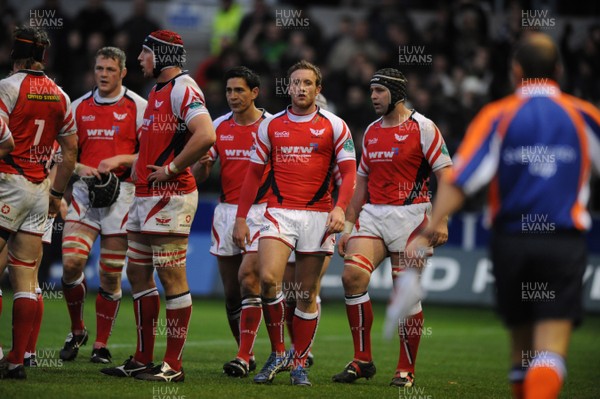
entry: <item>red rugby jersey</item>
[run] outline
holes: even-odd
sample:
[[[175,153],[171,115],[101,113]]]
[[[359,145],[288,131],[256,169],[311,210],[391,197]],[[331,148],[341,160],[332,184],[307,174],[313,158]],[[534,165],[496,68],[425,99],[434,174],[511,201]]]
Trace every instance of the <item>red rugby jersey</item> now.
[[[40,183],[48,176],[44,166],[51,157],[54,142],[57,136],[67,136],[75,133],[75,126],[71,111],[71,104],[68,95],[41,71],[27,70],[20,70],[7,78],[0,81],[0,114],[9,120],[8,127],[13,137],[15,144],[15,149],[0,161],[0,172],[5,173],[22,175],[29,180],[35,183]]]
[[[147,177],[152,171],[146,165],[154,165],[161,166],[168,165],[181,151],[191,136],[186,124],[195,116],[208,113],[203,94],[194,80],[186,73],[182,73],[167,82],[155,85],[150,93],[139,137],[140,145],[138,159],[135,166],[137,178],[136,185],[136,196],[159,196],[191,193],[197,188],[189,167],[168,181],[152,184],[148,184]]]
[[[335,164],[355,159],[354,146],[350,132],[345,122],[331,112],[320,109],[308,115],[295,115],[288,109],[264,120],[259,127],[256,151],[251,154],[251,162],[266,164],[270,162],[273,170],[272,192],[268,201],[268,207],[322,211],[330,211],[333,206],[331,195]]]
[[[452,164],[443,137],[434,123],[414,110],[409,118],[399,126],[389,127],[381,127],[382,117],[368,126],[363,137],[363,151],[357,174],[368,178],[368,202],[373,204],[404,205],[429,202],[429,178],[431,171],[435,171]]]
[[[221,184],[222,190],[220,202],[238,205],[241,189],[250,160],[250,155],[254,149],[258,127],[264,119],[272,115],[264,110],[262,116],[252,124],[244,126],[237,124],[234,120],[232,111],[216,119],[213,123],[217,137],[215,143],[209,152],[210,158],[213,162],[220,158],[221,170]],[[270,191],[270,167],[266,167],[254,204],[266,202]]]
[[[96,169],[101,161],[116,155],[137,153],[137,131],[141,127],[145,108],[147,102],[140,96],[123,86],[121,92],[115,98],[104,98],[94,89],[73,102],[73,113],[77,128],[79,152],[79,163]],[[129,174],[129,168],[121,167],[113,171],[119,178]]]

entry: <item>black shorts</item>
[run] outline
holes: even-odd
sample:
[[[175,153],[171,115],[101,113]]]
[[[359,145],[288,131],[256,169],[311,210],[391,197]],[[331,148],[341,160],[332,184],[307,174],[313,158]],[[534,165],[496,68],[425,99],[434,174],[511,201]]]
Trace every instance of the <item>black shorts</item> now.
[[[496,281],[496,309],[506,325],[511,327],[547,319],[568,319],[578,326],[582,317],[583,276],[587,263],[587,247],[584,235],[576,231],[557,231],[542,235],[513,234],[493,232],[491,243],[491,256],[493,264],[493,271]]]

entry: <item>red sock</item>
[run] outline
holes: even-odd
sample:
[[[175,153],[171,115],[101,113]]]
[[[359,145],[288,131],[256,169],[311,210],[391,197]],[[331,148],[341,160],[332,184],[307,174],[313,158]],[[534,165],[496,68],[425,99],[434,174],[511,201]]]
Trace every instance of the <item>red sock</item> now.
[[[156,336],[155,329],[158,325],[158,320],[160,305],[160,299],[156,287],[133,295],[134,312],[137,326],[137,343],[136,352],[133,359],[144,364],[152,362],[153,360],[154,345]]]
[[[242,308],[240,318],[240,343],[237,357],[249,363],[250,359],[253,355],[253,348],[262,318],[262,302],[259,296],[247,296],[242,301]]]
[[[35,319],[38,307],[37,302],[37,298],[35,293],[22,292],[18,292],[14,294],[12,318],[12,348],[7,357],[8,362],[14,364],[23,364],[26,350],[30,335]]]
[[[540,353],[535,355],[526,374],[523,386],[524,399],[555,399],[559,397],[566,371],[564,360],[561,356],[556,353],[547,351],[535,351]]]
[[[62,283],[64,296],[66,300],[71,322],[71,331],[83,331],[85,327],[83,319],[83,309],[87,288],[83,272],[81,277],[74,282],[68,284],[63,281]]]
[[[285,313],[285,303],[283,293],[280,293],[276,298],[270,299],[262,298],[264,318],[271,344],[271,351],[279,354],[283,354],[285,351],[284,335]]]
[[[108,293],[101,288],[100,287],[96,299],[96,340],[94,344],[94,349],[102,348],[107,346],[107,342],[110,335],[120,307],[121,292],[113,294]]]
[[[371,362],[372,360],[370,332],[373,322],[373,315],[372,304],[369,296],[367,292],[364,293],[345,297],[346,310],[353,339],[354,349],[354,360],[365,362]]]
[[[301,366],[306,367],[305,362],[312,345],[316,333],[319,317],[319,312],[311,313],[305,313],[296,308],[294,313],[293,326],[295,341],[293,342],[294,346],[294,367]]]
[[[36,294],[37,298],[37,310],[34,321],[33,326],[29,338],[26,351],[30,353],[35,353],[43,316],[44,308],[44,301],[41,292]]]
[[[239,348],[240,342],[240,320],[241,306],[230,310],[230,309],[226,308],[227,317],[230,329]]]
[[[187,292],[174,296],[166,298],[167,343],[164,361],[173,369],[177,371],[181,370],[182,366],[182,357],[183,349],[187,336],[192,310],[192,299],[188,290]]]
[[[418,350],[423,328],[423,312],[419,310],[419,312],[406,318],[402,324],[401,322],[399,327],[400,347],[400,353],[396,371],[401,371],[414,373]]]
[[[293,323],[294,318],[294,314],[296,307],[296,301],[294,300],[287,300],[286,303],[285,314],[285,318],[286,328],[288,332],[288,334],[292,343],[294,342]]]

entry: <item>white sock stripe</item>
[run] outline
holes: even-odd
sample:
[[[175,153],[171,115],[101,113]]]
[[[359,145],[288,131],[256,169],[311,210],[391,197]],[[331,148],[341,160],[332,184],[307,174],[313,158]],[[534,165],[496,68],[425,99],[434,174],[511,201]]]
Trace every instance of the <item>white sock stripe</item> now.
[[[42,294],[42,289],[40,287],[36,287],[35,292],[36,295]]]
[[[252,298],[247,298],[242,300],[242,309],[249,307],[259,307],[262,305],[262,301],[260,297],[250,297]]]
[[[175,298],[169,299],[166,300],[166,309],[171,310],[181,309],[187,307],[192,306],[192,298],[190,292],[185,295],[179,296]]]
[[[313,320],[318,318],[319,313],[317,312],[311,313],[307,313],[299,310],[299,308],[295,308],[294,315],[304,319],[307,320]]]
[[[158,291],[156,287],[137,293],[135,293],[133,295],[133,299],[136,300],[144,296],[155,296],[159,295]]]
[[[29,299],[33,300],[37,302],[37,296],[35,293],[25,292],[15,292],[13,296],[13,300],[22,299]]]
[[[408,317],[415,315],[421,312],[422,311],[422,307],[420,299],[407,313]]]
[[[356,305],[370,301],[370,298],[368,292],[364,293],[359,296],[345,297],[345,301],[346,305]]]
[[[317,295],[316,298],[316,302],[317,304],[321,304],[322,302],[320,295]]]
[[[566,368],[565,363],[563,357],[558,354],[554,352],[544,351],[540,351],[534,358],[531,362],[529,369],[530,370],[536,367],[548,367],[554,369],[557,373],[562,381],[566,375]]]

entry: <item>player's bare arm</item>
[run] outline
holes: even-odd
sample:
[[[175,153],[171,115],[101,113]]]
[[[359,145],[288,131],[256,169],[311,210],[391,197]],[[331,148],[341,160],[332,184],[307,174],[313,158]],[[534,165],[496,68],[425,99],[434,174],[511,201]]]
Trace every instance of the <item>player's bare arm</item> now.
[[[338,251],[341,256],[345,256],[345,248],[351,232],[363,205],[366,202],[368,193],[368,177],[357,175],[356,178],[356,185],[354,193],[345,213],[345,222],[343,231],[338,243]]]
[[[102,160],[100,163],[97,170],[100,173],[107,173],[111,171],[120,167],[124,167],[131,168],[134,162],[137,157],[137,154],[121,154]]]
[[[8,154],[13,151],[15,146],[13,138],[8,128],[8,122],[4,118],[0,118],[0,138],[6,135],[10,136],[4,140],[0,144],[0,159],[4,158]]]
[[[148,175],[148,181],[153,182],[155,181],[160,182],[170,180],[180,171],[184,170],[205,155],[216,140],[216,136],[212,122],[208,114],[202,114],[192,118],[188,124],[188,129],[192,135],[183,149],[168,166],[147,165],[153,172]]]
[[[429,239],[430,240],[429,245],[435,247],[442,245],[446,243],[448,239],[448,213],[446,213],[441,216],[439,221],[434,224],[432,223],[430,228]],[[441,182],[446,174],[450,172],[452,166],[448,166],[438,170],[434,172],[438,182]],[[432,211],[435,212],[436,206],[434,206]]]
[[[438,179],[438,186],[436,198],[433,204],[431,219],[429,225],[416,236],[407,246],[405,252],[408,257],[422,257],[424,253],[424,248],[434,245],[432,239],[436,233],[433,226],[446,225],[446,235],[447,233],[447,225],[448,215],[453,213],[460,209],[466,197],[463,191],[459,188],[449,183],[444,176],[451,170],[447,167],[440,171],[446,170],[441,176],[435,175]],[[445,199],[441,202],[439,198]]]
[[[59,211],[60,211],[62,196],[69,181],[75,167],[77,157],[78,147],[77,135],[73,134],[65,136],[57,136],[56,140],[57,140],[61,148],[62,158],[61,162],[58,162],[56,168],[56,175],[51,188],[49,210],[49,216],[54,218]],[[58,194],[60,195],[53,195],[53,193]]]
[[[192,173],[195,178],[197,183],[201,183],[207,180],[214,164],[214,161],[211,161],[210,155],[206,154],[199,159],[192,167]]]

